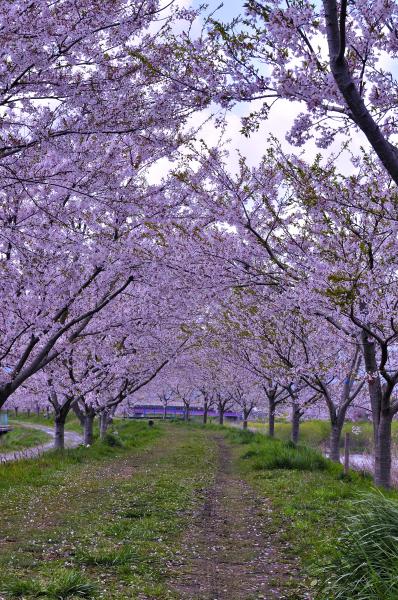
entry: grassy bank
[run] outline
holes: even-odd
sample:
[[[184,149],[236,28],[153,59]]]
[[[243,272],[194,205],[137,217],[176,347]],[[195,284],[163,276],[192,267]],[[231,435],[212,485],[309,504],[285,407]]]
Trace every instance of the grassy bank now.
[[[0,454],[4,454],[22,450],[37,446],[45,443],[51,440],[51,437],[44,432],[38,430],[21,427],[16,424],[11,431],[4,435],[0,436]]]
[[[80,448],[62,453],[52,452],[38,459],[0,466],[0,596],[6,598],[103,598],[117,600],[141,597],[169,599],[175,597],[167,586],[167,577],[177,553],[179,533],[188,525],[193,508],[202,500],[201,492],[213,476],[215,457],[212,446],[204,432],[159,423],[150,428],[146,422],[125,421],[117,424],[117,435],[108,436],[107,443],[96,443],[90,448]]]
[[[350,443],[352,452],[357,453],[364,453],[371,452],[373,448],[373,425],[369,422],[347,422],[344,426],[341,441],[341,447],[343,447],[344,441],[344,433],[348,431],[351,435],[351,439]],[[311,447],[324,449],[328,448],[331,427],[329,422],[320,420],[303,421],[300,426],[300,443]],[[279,439],[286,441],[290,440],[291,430],[291,426],[289,422],[284,422],[280,421],[275,424],[275,436]],[[394,446],[398,448],[398,421],[393,421],[392,426],[392,437]],[[263,423],[252,421],[249,427],[263,433],[267,433],[267,426]]]
[[[358,502],[365,498],[373,498],[374,489],[370,478],[354,472],[345,477],[340,466],[325,459],[315,451],[305,447],[295,448],[284,442],[270,439],[260,434],[231,430],[227,435],[235,445],[237,462],[241,474],[263,496],[270,499],[273,510],[273,527],[283,532],[287,552],[300,557],[305,571],[306,585],[315,592],[329,572],[343,571],[344,560],[348,571],[354,571],[357,565],[349,563],[354,558],[340,548],[342,535],[346,534],[353,517],[359,514]],[[358,595],[338,596],[333,592],[319,592],[318,600],[345,598],[397,600],[398,595],[376,595],[357,589]],[[376,521],[385,498],[391,499],[397,513],[396,524],[398,529],[398,493],[393,491],[383,494],[376,493],[374,513]],[[356,558],[362,551],[362,562],[369,560],[368,569],[370,578],[376,580],[376,574],[371,572],[371,559],[362,547],[357,550]],[[395,547],[390,557],[390,570],[393,571],[398,560],[398,545],[395,541]],[[346,549],[350,548],[352,543],[346,543]],[[385,578],[385,586],[391,582]],[[369,524],[371,518],[369,513],[367,519]]]

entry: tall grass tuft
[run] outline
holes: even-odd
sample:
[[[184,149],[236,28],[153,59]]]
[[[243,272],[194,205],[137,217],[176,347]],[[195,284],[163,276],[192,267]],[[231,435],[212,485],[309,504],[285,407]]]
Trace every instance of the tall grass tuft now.
[[[328,565],[322,569],[317,600],[397,600],[398,596],[398,502],[385,497],[379,492],[374,492],[363,497],[354,504],[352,512],[347,518],[344,532],[337,541],[335,554],[331,559]]]
[[[87,580],[84,575],[76,571],[62,569],[53,573],[52,580],[46,585],[43,581],[15,579],[3,584],[3,588],[0,593],[5,595],[8,598],[27,598],[32,599],[45,598],[49,600],[67,600],[73,598],[79,598],[92,599],[98,596],[97,586],[93,583]]]
[[[247,444],[251,443],[255,441],[259,438],[259,434],[251,432],[253,431],[234,428],[230,428],[227,433],[229,438],[233,443],[242,444]]]
[[[47,597],[59,600],[66,600],[73,597],[90,599],[97,597],[97,586],[93,583],[87,580],[84,575],[76,571],[61,570],[55,574],[55,577],[46,590]]]
[[[45,593],[42,588],[41,584],[40,584],[33,580],[11,579],[2,585],[2,589],[0,590],[1,598],[5,596],[8,598],[36,598],[43,597]]]
[[[249,450],[242,457],[248,459],[253,459],[252,468],[256,470],[262,470],[285,469],[306,471],[327,470],[333,470],[334,466],[331,462],[326,459],[318,452],[305,446],[296,446],[289,442],[284,442],[264,437],[257,443],[250,446]]]

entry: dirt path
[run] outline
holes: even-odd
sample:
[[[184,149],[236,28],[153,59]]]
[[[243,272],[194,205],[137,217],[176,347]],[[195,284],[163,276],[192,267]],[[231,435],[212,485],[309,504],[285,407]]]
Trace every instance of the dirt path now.
[[[34,458],[49,450],[52,450],[54,445],[55,431],[53,427],[25,422],[18,422],[18,426],[42,431],[48,434],[52,439],[52,440],[43,444],[22,450],[0,454],[0,463],[8,462],[31,458]],[[75,432],[65,430],[65,448],[72,448],[76,447],[82,443],[83,439],[81,435]]]
[[[283,545],[281,541],[269,526],[272,522],[272,512],[266,499],[258,497],[253,489],[233,472],[233,463],[230,449],[222,436],[216,436],[216,441],[219,448],[219,467],[213,487],[207,491],[203,507],[194,519],[193,525],[183,543],[184,548],[182,562],[176,567],[177,577],[174,586],[184,600],[249,600],[295,598],[305,599],[303,595],[296,596],[289,591],[289,581],[298,576],[297,565],[292,558],[282,557]]]

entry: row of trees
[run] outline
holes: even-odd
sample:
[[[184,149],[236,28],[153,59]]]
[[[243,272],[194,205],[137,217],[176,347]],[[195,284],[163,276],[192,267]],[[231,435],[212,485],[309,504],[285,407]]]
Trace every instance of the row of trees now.
[[[162,395],[171,385],[184,398],[194,376],[197,390],[239,403],[248,418],[255,402],[269,405],[271,434],[276,408],[289,400],[293,411],[293,440],[297,440],[300,417],[313,405],[324,406],[332,426],[331,455],[337,461],[340,434],[348,410],[360,405],[370,408],[374,426],[376,484],[390,486],[392,417],[398,412],[397,309],[397,206],[398,159],[395,144],[397,83],[385,60],[397,55],[396,4],[325,0],[315,5],[305,1],[246,2],[246,15],[226,25],[203,12],[162,5],[155,0],[66,3],[24,2],[4,3],[4,43],[1,50],[0,243],[2,295],[0,301],[0,403],[50,403],[55,411],[57,446],[62,447],[66,415],[74,407],[85,420],[86,440],[91,440],[93,416],[100,413],[103,431],[111,413],[155,380]],[[218,126],[235,103],[250,103],[250,114],[243,119],[243,132],[248,136],[268,115],[276,101],[299,102],[304,111],[297,117],[287,138],[299,147],[314,139],[325,152],[311,161],[270,138],[264,145],[265,157],[253,168],[241,157],[237,172],[231,172],[232,160],[221,144],[212,149],[197,140],[201,122],[220,106],[224,112],[213,119]],[[359,130],[369,150],[358,150],[353,141]],[[164,178],[157,174],[163,164]]]
[[[58,3],[38,2],[2,3],[1,91],[0,200],[1,214],[0,265],[2,294],[0,301],[0,405],[50,404],[55,415],[56,447],[63,447],[65,419],[72,407],[84,416],[86,442],[91,440],[94,414],[100,414],[103,431],[108,417],[118,404],[154,378],[191,338],[183,325],[196,314],[199,300],[192,285],[188,285],[189,273],[176,272],[177,253],[184,250],[186,234],[179,233],[179,224],[184,221],[180,200],[174,198],[169,178],[151,185],[147,171],[160,160],[173,160],[180,148],[196,133],[186,125],[191,116],[210,104],[209,76],[214,90],[221,79],[211,60],[211,43],[201,48],[201,35],[192,40],[185,32],[193,27],[198,14],[154,1]],[[203,58],[201,83],[195,73],[199,49]]]

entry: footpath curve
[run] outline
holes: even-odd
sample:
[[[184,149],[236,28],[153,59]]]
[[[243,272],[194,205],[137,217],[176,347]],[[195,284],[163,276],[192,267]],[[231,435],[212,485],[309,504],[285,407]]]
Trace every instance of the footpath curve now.
[[[8,453],[0,454],[0,463],[10,462],[25,459],[35,458],[47,451],[52,450],[54,446],[55,431],[53,427],[25,422],[18,422],[18,426],[39,430],[49,435],[52,439],[50,441],[43,444],[26,449]],[[65,448],[71,449],[76,447],[83,443],[83,437],[79,433],[71,431],[65,430]]]

